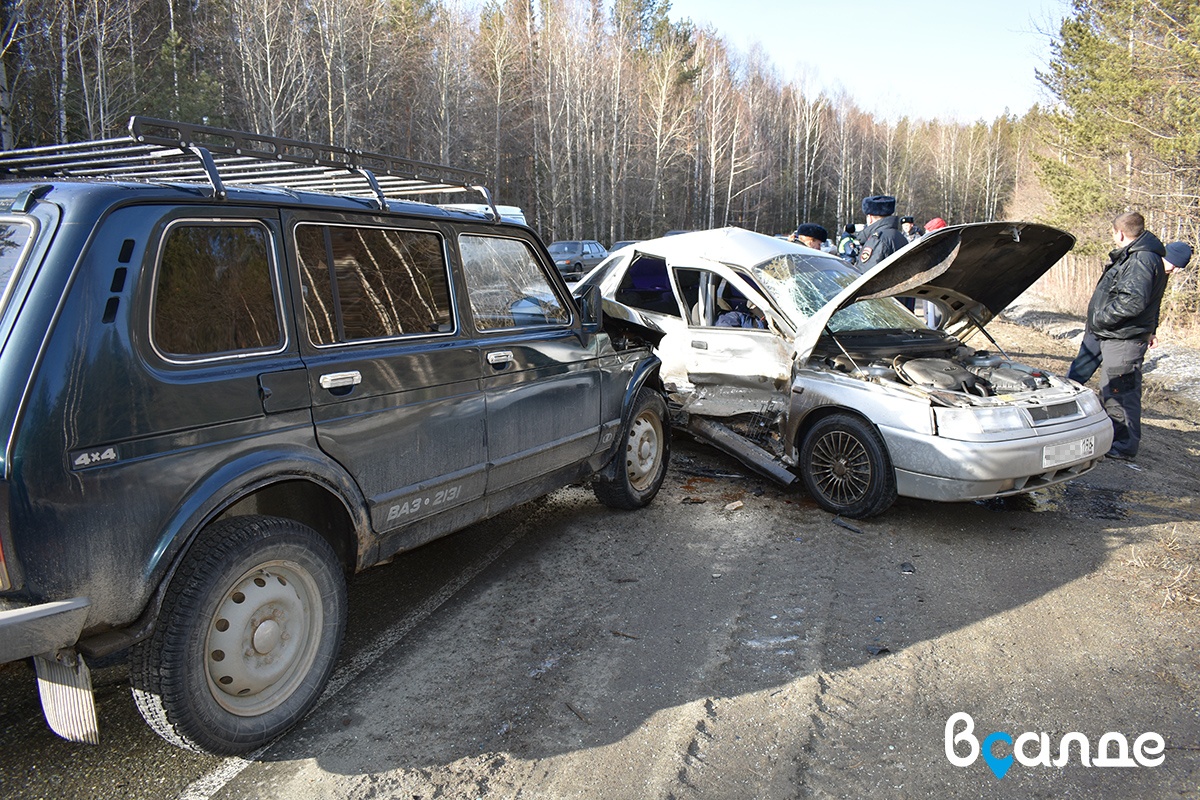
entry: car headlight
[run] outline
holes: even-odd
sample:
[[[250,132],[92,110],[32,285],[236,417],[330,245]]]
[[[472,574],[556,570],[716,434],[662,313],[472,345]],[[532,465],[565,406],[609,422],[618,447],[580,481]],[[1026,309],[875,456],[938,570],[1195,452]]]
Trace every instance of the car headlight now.
[[[1104,412],[1102,402],[1096,393],[1089,389],[1083,389],[1076,400],[1080,409],[1087,417]]]
[[[934,408],[938,434],[951,438],[970,435],[976,435],[1023,429],[1029,426],[1025,417],[1017,407],[971,407],[967,408]]]

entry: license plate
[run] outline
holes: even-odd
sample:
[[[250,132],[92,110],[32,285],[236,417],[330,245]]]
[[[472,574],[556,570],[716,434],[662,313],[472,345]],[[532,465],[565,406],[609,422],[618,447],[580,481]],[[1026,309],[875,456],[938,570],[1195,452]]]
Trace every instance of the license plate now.
[[[1043,468],[1050,468],[1063,464],[1093,457],[1095,453],[1095,436],[1090,436],[1083,439],[1056,445],[1048,445],[1044,447],[1042,456]]]

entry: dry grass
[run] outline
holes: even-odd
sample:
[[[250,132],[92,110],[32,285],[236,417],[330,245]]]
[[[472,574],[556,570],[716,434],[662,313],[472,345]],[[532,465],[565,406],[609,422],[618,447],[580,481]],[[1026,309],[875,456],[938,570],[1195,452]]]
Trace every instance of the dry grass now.
[[[1169,534],[1162,535],[1155,544],[1148,546],[1131,546],[1126,565],[1140,571],[1143,579],[1148,580],[1151,589],[1162,594],[1161,610],[1177,603],[1200,604],[1200,576],[1195,567],[1200,561],[1200,549],[1180,536],[1177,525]]]

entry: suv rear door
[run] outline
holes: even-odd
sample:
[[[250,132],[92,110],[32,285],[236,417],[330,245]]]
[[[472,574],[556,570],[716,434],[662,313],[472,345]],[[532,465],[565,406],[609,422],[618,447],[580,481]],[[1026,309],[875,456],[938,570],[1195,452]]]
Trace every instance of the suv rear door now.
[[[375,531],[385,531],[482,497],[486,484],[485,406],[479,385],[479,349],[464,334],[456,308],[444,233],[431,222],[348,215],[296,213],[289,219],[293,260],[299,271],[297,308],[303,309],[302,349],[313,400],[313,413],[320,447],[349,470],[366,497]]]

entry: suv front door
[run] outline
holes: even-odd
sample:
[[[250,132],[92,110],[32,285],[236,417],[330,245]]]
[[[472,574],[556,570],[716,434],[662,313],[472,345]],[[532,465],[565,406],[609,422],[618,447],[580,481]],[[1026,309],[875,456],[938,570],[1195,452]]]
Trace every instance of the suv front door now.
[[[489,492],[506,489],[586,459],[595,452],[599,444],[601,379],[592,339],[583,335],[580,322],[549,277],[549,265],[543,263],[530,243],[522,239],[478,234],[461,234],[458,242],[479,345],[488,423]]]

